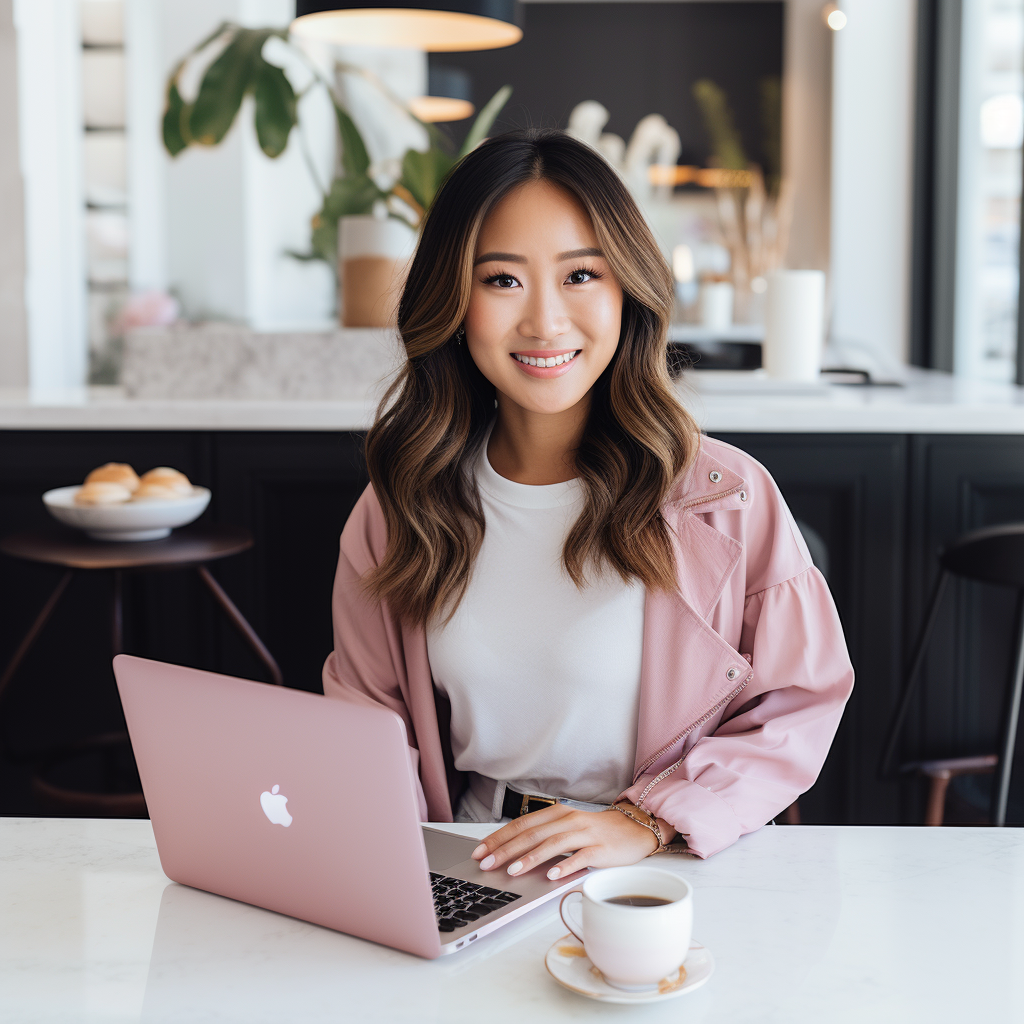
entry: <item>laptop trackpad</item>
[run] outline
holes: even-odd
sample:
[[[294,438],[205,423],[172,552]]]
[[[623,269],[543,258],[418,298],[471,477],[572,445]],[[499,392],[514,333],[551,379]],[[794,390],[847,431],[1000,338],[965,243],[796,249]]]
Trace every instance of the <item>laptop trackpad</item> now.
[[[448,869],[469,859],[472,852],[480,842],[476,839],[430,828],[424,826],[423,834],[429,867],[431,871],[442,873]]]

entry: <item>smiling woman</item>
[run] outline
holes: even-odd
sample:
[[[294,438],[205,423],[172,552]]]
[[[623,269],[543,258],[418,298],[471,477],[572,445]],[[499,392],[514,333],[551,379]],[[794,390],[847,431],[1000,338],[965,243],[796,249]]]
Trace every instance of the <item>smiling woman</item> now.
[[[475,850],[482,869],[517,875],[542,865],[551,879],[585,866],[625,865],[681,842],[703,857],[770,820],[815,780],[853,681],[834,605],[773,482],[752,458],[701,435],[674,393],[666,369],[666,335],[672,300],[672,277],[645,222],[617,175],[593,149],[557,131],[519,131],[487,141],[454,167],[429,212],[400,304],[398,321],[408,358],[366,439],[371,483],[345,525],[334,595],[335,649],[324,667],[324,693],[341,699],[378,702],[403,715],[419,772],[423,815],[430,820],[509,821]]]

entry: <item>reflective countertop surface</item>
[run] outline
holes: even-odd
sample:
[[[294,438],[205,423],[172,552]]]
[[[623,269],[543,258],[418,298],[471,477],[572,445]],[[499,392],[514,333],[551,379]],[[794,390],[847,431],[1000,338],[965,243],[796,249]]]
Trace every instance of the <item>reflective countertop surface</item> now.
[[[607,1020],[788,1023],[1024,1021],[1024,987],[1018,982],[1024,957],[1024,830],[1008,829],[782,826],[763,829],[707,861],[662,855],[659,864],[684,875],[695,885],[695,938],[713,951],[718,969],[704,989],[642,1009],[595,1003],[559,987],[544,970],[543,954],[565,931],[550,904],[456,954],[432,962],[169,882],[161,872],[149,821],[0,818],[0,1022],[294,1022],[437,1022],[441,1024]],[[488,826],[447,826],[481,836]]]

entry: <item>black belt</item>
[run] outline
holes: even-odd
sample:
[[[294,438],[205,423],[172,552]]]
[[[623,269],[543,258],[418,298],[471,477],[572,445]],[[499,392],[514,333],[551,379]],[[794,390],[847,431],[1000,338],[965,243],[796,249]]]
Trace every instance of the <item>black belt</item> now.
[[[557,803],[555,799],[517,793],[506,786],[502,808],[502,816],[514,819],[531,812],[537,811]]]

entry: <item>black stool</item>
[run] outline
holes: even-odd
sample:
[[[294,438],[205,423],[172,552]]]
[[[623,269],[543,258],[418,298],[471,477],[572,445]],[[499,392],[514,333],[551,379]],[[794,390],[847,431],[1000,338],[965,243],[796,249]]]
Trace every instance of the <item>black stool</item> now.
[[[878,773],[884,779],[891,779],[912,771],[930,780],[925,825],[943,824],[945,797],[950,780],[958,775],[997,772],[991,803],[990,818],[993,825],[1004,826],[1024,680],[1024,524],[1009,524],[974,531],[955,540],[940,553],[940,575],[932,594],[921,633],[917,641],[898,706],[890,726]],[[896,750],[946,586],[951,575],[980,582],[1013,587],[1017,593],[1016,633],[1013,664],[1000,725],[1001,739],[999,751],[974,756],[909,762],[893,767]]]
[[[253,546],[252,536],[243,528],[202,526],[177,530],[165,539],[145,542],[104,542],[91,540],[78,532],[57,528],[11,535],[0,540],[0,553],[23,560],[62,566],[66,571],[22,640],[0,678],[0,699],[51,615],[76,571],[111,572],[113,585],[112,624],[112,647],[114,655],[123,652],[123,574],[128,571],[147,571],[194,568],[218,604],[266,668],[274,684],[284,684],[277,662],[244,616],[207,568],[207,563],[244,552]],[[127,734],[121,732],[88,738],[53,751],[40,761],[33,779],[33,791],[48,802],[69,810],[114,817],[145,815],[145,804],[141,793],[88,793],[59,787],[45,777],[60,761],[93,751],[109,757],[112,749],[128,744]]]

